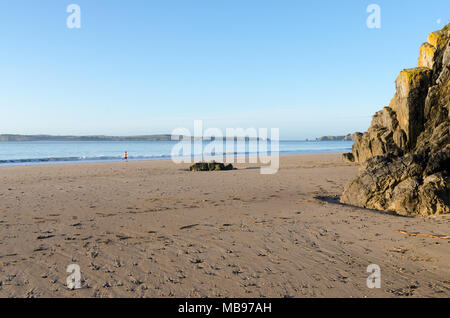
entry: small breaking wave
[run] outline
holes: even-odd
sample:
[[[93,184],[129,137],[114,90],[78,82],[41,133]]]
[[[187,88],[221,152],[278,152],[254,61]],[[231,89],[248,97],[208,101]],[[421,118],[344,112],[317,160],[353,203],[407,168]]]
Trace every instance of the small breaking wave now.
[[[100,161],[100,162],[105,161],[118,161],[123,160],[123,156],[97,156],[93,157],[81,156],[79,157],[57,157],[39,158],[17,159],[4,160],[0,160],[0,164],[11,164],[42,163],[65,162],[72,162],[87,161],[91,162]],[[170,159],[170,155],[152,155],[150,156],[129,156],[127,160],[155,160],[159,159],[163,160],[166,159]]]

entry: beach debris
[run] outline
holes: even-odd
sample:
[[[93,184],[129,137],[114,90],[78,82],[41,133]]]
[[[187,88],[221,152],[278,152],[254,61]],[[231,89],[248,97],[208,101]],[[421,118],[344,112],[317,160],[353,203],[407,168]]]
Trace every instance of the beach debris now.
[[[424,233],[412,232],[405,232],[407,231],[393,229],[393,231],[410,236],[423,237],[435,238],[442,239],[450,239],[450,235],[446,236],[442,235],[437,235]]]
[[[389,289],[388,292],[392,293],[393,295],[405,297],[414,295],[414,291],[418,288],[418,285],[411,285],[404,288],[393,289]]]
[[[223,163],[218,163],[214,161],[210,162],[199,162],[194,164],[190,167],[190,171],[218,171],[233,170],[233,165],[231,164],[226,165]]]
[[[37,252],[44,251],[48,250],[48,248],[45,248],[47,247],[40,245],[42,246],[38,246],[40,247],[34,249],[33,252]]]
[[[180,227],[180,230],[189,229],[197,226],[200,224],[191,224],[193,225],[189,225]]]
[[[121,233],[117,234],[116,233],[116,237],[120,240],[127,240],[131,238],[132,238],[132,237],[125,234],[119,234]]]
[[[16,256],[19,254],[15,253],[9,253],[11,254],[1,255],[0,254],[0,258],[9,257]]]
[[[203,263],[203,260],[199,258],[194,258],[196,259],[192,259],[191,262],[191,263],[195,264],[199,264]]]
[[[97,271],[101,269],[101,267],[99,265],[95,264],[92,262],[91,261],[90,266],[92,269],[92,270]]]
[[[37,237],[37,240],[41,240],[55,237],[55,235],[41,235]]]
[[[398,247],[394,247],[388,250],[391,252],[394,252],[402,254],[404,254],[409,250],[404,248]]]

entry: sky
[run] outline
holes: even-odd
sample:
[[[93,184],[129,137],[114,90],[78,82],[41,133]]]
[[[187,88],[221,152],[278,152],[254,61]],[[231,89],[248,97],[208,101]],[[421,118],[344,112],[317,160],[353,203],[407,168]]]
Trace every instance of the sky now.
[[[402,69],[416,66],[420,47],[430,32],[440,29],[450,22],[450,1],[446,0],[379,0],[305,1],[295,0],[72,0],[0,0],[0,133],[74,135],[133,135],[171,133],[173,129],[181,127],[192,129],[195,120],[203,120],[204,128],[280,128],[280,139],[302,139],[328,135],[338,135],[367,130],[372,114],[388,104],[395,91],[394,81]],[[67,28],[67,6],[77,3],[81,10],[81,28]],[[370,14],[366,10],[370,4],[378,4],[381,10],[381,28],[368,28],[366,22]]]

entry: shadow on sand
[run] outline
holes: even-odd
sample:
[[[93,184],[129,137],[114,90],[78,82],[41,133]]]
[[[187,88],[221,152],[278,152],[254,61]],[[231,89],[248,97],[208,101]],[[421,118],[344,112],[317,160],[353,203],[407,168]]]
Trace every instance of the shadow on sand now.
[[[340,202],[340,196],[336,195],[318,195],[313,197],[315,198],[313,199],[330,204],[334,204],[338,205],[343,206],[359,209],[361,210],[379,214],[396,216],[397,217],[412,218],[412,216],[402,215],[399,214],[393,211],[383,211],[365,208],[357,206],[347,204],[343,203]]]

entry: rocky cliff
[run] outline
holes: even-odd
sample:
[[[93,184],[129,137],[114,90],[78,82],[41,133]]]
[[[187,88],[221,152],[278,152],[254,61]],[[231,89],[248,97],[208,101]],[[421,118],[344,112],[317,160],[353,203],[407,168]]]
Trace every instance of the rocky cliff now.
[[[352,153],[344,154],[343,160],[361,163],[360,174],[347,185],[341,198],[341,202],[348,204],[374,209],[394,211],[400,214],[411,215],[429,215],[450,213],[450,119],[449,115],[450,99],[450,24],[440,30],[430,34],[426,43],[422,44],[419,51],[418,67],[401,71],[396,81],[396,92],[389,105],[374,115],[367,133],[355,133]]]

